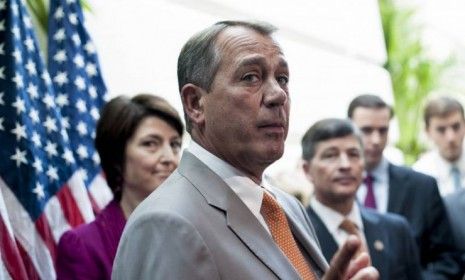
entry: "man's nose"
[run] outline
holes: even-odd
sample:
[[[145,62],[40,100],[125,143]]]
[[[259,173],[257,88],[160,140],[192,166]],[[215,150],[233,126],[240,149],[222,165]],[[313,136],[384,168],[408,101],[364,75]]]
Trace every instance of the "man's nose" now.
[[[289,97],[287,92],[283,89],[277,80],[273,78],[268,83],[266,91],[265,89],[264,98],[264,104],[269,107],[280,106],[284,105],[288,101]]]

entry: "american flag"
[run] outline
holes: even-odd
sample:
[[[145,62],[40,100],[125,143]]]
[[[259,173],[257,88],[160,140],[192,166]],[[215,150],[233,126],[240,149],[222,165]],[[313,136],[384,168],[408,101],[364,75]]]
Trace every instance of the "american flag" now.
[[[95,129],[100,109],[106,101],[106,88],[101,75],[96,50],[84,25],[84,17],[79,0],[50,0],[48,31],[48,69],[57,95],[56,104],[60,109],[63,117],[62,122],[68,133],[74,157],[90,194],[91,200],[94,204],[94,210],[102,209],[113,197],[101,173],[100,161],[94,147]]]
[[[82,178],[88,167],[80,167],[79,144],[71,143],[72,128],[79,129],[79,124],[71,109],[65,111],[66,102],[78,108],[79,98],[70,96],[74,94],[86,95],[82,92],[70,91],[59,87],[57,92],[52,84],[63,80],[63,74],[50,77],[43,62],[30,17],[22,0],[0,0],[0,194],[0,278],[23,279],[56,279],[55,271],[56,245],[63,232],[82,223],[92,221],[94,216],[85,183],[96,179]],[[86,127],[91,135],[95,125],[95,120],[81,119],[92,123]],[[90,95],[90,87],[94,80],[86,80],[86,84]],[[92,105],[86,102],[87,107],[92,113]],[[65,18],[74,21],[69,13]],[[92,152],[88,149],[88,153],[92,159]],[[73,1],[66,2],[71,5]]]

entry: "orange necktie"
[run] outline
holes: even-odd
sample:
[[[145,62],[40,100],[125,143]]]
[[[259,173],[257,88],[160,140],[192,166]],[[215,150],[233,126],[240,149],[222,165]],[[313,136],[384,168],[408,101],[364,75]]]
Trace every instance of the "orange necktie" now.
[[[315,280],[317,279],[312,269],[305,259],[297,245],[297,244],[291,232],[285,213],[275,199],[271,195],[264,191],[263,199],[260,212],[262,215],[269,229],[274,240],[282,251],[290,261],[303,280]]]

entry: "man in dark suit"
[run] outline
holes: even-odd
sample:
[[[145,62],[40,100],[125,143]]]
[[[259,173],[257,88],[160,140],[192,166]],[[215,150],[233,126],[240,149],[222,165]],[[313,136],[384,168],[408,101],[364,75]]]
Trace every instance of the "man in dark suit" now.
[[[380,279],[422,279],[418,253],[412,232],[406,220],[400,216],[393,214],[381,214],[360,206],[356,202],[356,193],[361,181],[364,168],[363,150],[359,131],[349,120],[335,119],[324,119],[316,123],[307,131],[302,140],[303,160],[304,171],[308,179],[313,183],[314,192],[307,210],[320,242],[325,257],[329,262],[349,234],[357,234],[363,239],[372,261],[372,265],[380,272]]]
[[[389,122],[393,115],[392,108],[377,96],[367,94],[356,97],[349,105],[348,116],[361,131],[364,148],[366,176],[364,183],[359,189],[357,196],[361,203],[368,207],[374,208],[382,213],[389,212],[400,214],[405,217],[412,227],[419,250],[424,279],[460,279],[461,275],[458,258],[450,225],[443,202],[440,196],[435,179],[427,175],[414,171],[409,168],[398,166],[391,163],[382,155],[387,142],[389,129]]]
[[[232,21],[217,23],[195,35],[183,46],[178,61],[178,80],[187,129],[193,140],[183,155],[178,168],[162,185],[137,207],[128,220],[119,245],[112,275],[113,279],[324,279],[377,279],[377,271],[368,265],[368,255],[354,256],[361,243],[355,236],[346,242],[329,267],[320,251],[315,234],[303,207],[296,199],[273,187],[264,189],[261,182],[264,169],[282,156],[287,135],[290,103],[288,89],[289,69],[281,48],[271,35],[275,28],[266,24]]]

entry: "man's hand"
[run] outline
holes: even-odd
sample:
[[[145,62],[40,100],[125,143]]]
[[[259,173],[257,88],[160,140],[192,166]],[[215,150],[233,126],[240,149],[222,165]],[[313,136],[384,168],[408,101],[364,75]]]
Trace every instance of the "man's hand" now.
[[[371,266],[371,261],[369,255],[365,252],[356,257],[355,255],[361,243],[360,239],[354,235],[351,235],[331,260],[330,267],[323,277],[324,280],[375,280],[379,279],[379,273],[375,268]]]

